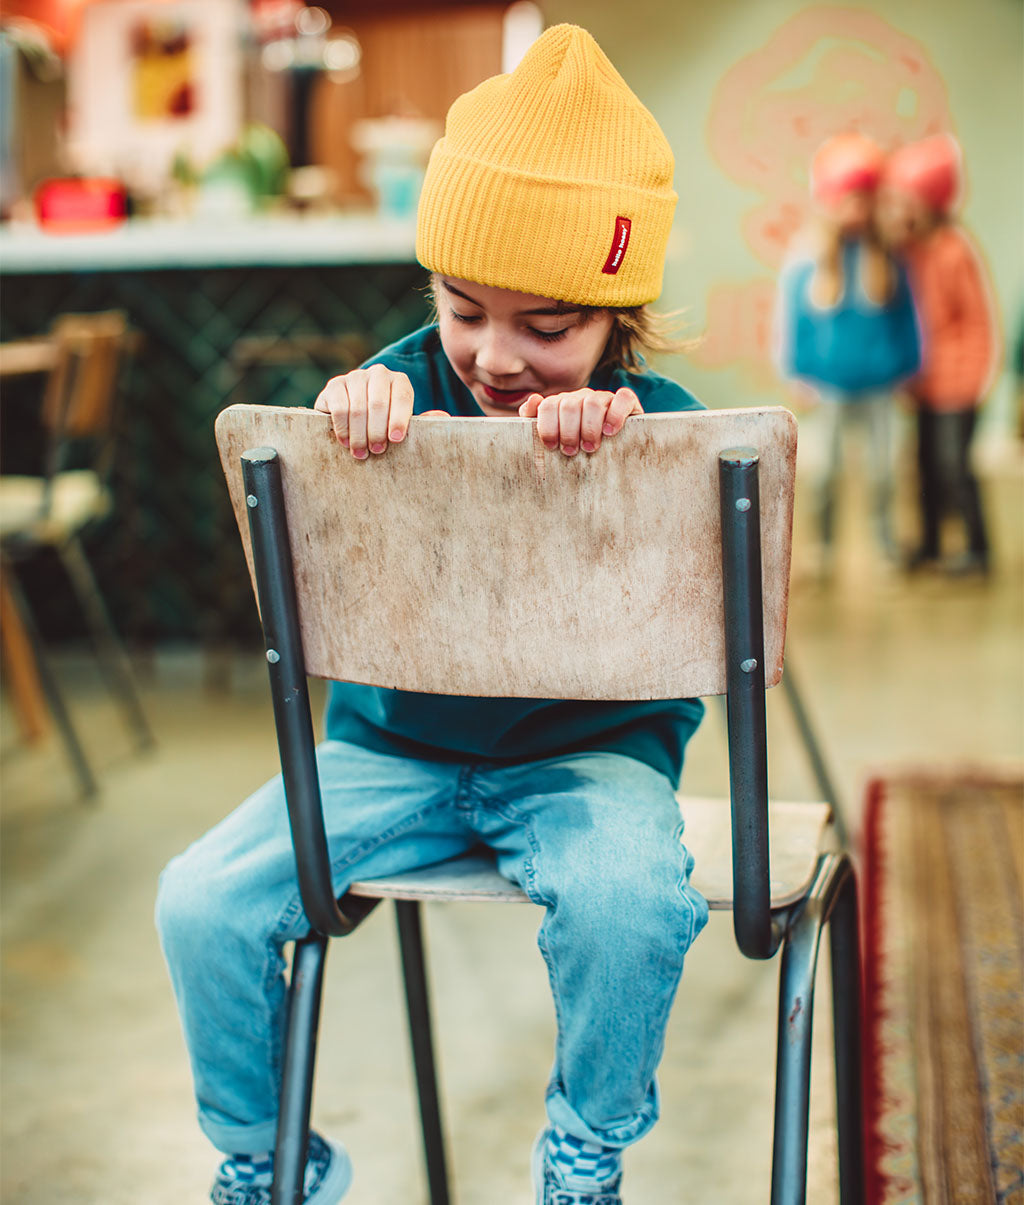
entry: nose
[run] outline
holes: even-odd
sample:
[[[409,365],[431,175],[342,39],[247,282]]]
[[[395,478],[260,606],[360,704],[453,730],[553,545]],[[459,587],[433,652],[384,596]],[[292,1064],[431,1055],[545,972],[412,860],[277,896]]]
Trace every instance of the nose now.
[[[513,335],[494,323],[486,323],[480,333],[475,355],[476,365],[481,372],[494,379],[512,377],[521,374],[526,366]]]

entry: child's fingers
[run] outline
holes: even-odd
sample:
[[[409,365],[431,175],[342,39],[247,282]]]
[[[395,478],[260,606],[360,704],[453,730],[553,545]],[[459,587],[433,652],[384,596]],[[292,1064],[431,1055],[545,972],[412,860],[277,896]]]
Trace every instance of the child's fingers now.
[[[366,371],[358,370],[345,377],[345,387],[348,398],[348,444],[351,454],[357,459],[364,459],[368,456],[367,425],[368,397],[368,380]]]
[[[392,376],[391,389],[391,403],[387,434],[389,440],[396,443],[402,441],[406,436],[414,405],[414,391],[410,379],[403,373],[397,373]]]
[[[314,402],[314,409],[326,413],[330,416],[335,437],[342,445],[348,446],[348,399],[344,376],[330,379]]]
[[[559,432],[559,445],[564,455],[575,456],[579,449],[582,414],[587,391],[580,391],[562,395],[559,401],[558,410]]]
[[[552,397],[541,398],[536,405],[535,410],[538,436],[545,447],[552,451],[559,447],[559,408],[560,394]]]
[[[629,414],[643,412],[638,397],[631,389],[622,388],[614,394],[605,391],[586,389],[544,398],[537,394],[530,395],[519,408],[520,417],[536,417],[538,436],[546,448],[553,450],[559,448],[567,456],[575,455],[581,448],[588,453],[596,451],[604,436],[617,434]]]
[[[414,404],[414,390],[406,374],[394,372],[381,365],[371,365],[369,369],[358,369],[330,380],[315,400],[314,408],[330,415],[335,436],[358,459],[365,459],[372,450],[375,455],[385,451],[389,441],[400,442],[406,436]]]
[[[613,395],[607,392],[590,391],[584,396],[580,427],[580,446],[584,452],[593,453],[600,445],[602,437],[604,421]]]
[[[366,437],[368,451],[378,455],[386,450],[387,444],[392,393],[392,376],[383,366],[373,365],[367,371],[366,410]]]
[[[616,434],[621,430],[626,418],[632,414],[644,413],[636,393],[630,389],[623,387],[616,391],[607,410],[603,425],[603,435],[608,436]]]

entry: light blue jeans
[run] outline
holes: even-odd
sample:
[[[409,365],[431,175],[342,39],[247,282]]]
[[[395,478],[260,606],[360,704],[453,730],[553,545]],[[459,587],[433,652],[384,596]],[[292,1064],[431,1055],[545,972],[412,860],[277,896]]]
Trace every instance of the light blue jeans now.
[[[538,935],[554,995],[558,1043],[546,1100],[549,1120],[582,1139],[622,1148],[644,1135],[658,1118],[655,1072],[685,953],[707,920],[707,903],[689,884],[693,860],[682,842],[683,827],[671,782],[646,764],[618,754],[592,753],[508,766],[420,761],[330,740],[317,749],[334,884],[339,896],[353,880],[392,874],[452,857],[483,841],[497,852],[500,870],[547,910]],[[253,1153],[274,1147],[285,999],[283,946],[310,929],[299,899],[282,786],[278,777],[170,863],[162,874],[156,916],[191,1059],[201,1128],[218,1149],[231,1153]]]
[[[862,395],[823,391],[823,436],[827,450],[827,462],[820,486],[819,512],[822,543],[827,550],[833,546],[840,480],[844,457],[844,446],[855,429],[866,438],[865,476],[870,483],[874,526],[879,548],[889,558],[895,555],[891,518],[892,480],[891,457],[891,438],[893,403],[892,394],[885,392],[870,392]]]

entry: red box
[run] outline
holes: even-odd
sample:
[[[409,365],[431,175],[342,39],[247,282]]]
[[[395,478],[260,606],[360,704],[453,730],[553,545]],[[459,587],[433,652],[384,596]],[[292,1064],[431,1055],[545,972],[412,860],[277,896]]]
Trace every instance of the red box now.
[[[125,220],[127,211],[125,186],[115,178],[54,178],[43,181],[37,188],[34,197],[36,216],[41,227],[53,233],[83,233],[101,231],[117,226]]]

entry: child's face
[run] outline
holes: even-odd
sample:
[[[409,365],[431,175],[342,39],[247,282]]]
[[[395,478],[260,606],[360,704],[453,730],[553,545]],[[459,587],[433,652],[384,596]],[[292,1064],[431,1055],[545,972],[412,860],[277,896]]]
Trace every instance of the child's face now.
[[[600,360],[612,328],[613,318],[607,310],[581,311],[539,296],[438,276],[436,286],[441,344],[449,362],[485,414],[492,416],[514,416],[531,392],[547,397],[584,388]]]
[[[858,235],[866,230],[871,220],[874,203],[874,192],[862,189],[849,189],[831,201],[827,209],[828,215],[841,232],[852,235]]]
[[[884,186],[879,195],[878,212],[878,223],[884,239],[891,247],[904,247],[927,233],[933,223],[933,216],[929,208],[921,199],[902,190]]]

